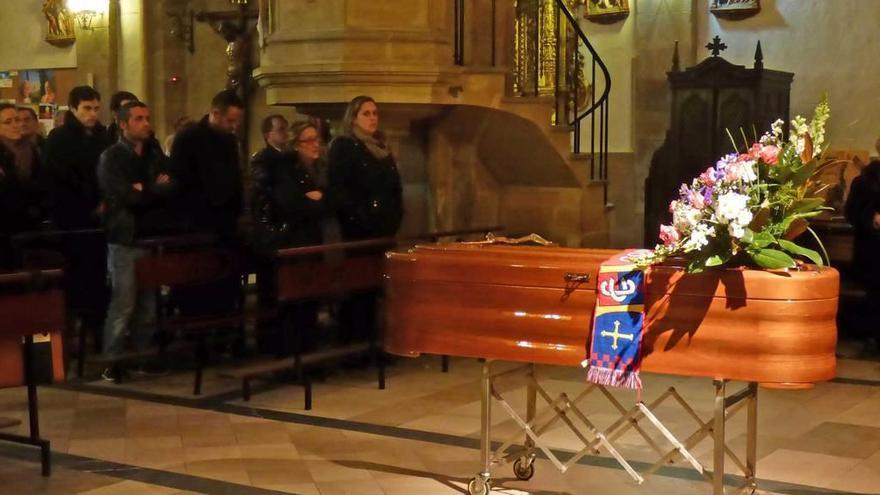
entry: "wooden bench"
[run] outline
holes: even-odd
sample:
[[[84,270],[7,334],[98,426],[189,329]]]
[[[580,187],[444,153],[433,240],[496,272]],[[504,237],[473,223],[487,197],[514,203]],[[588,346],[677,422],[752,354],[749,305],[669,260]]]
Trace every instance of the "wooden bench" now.
[[[312,410],[312,388],[310,379],[303,373],[304,369],[310,366],[354,355],[360,355],[373,352],[373,346],[369,343],[358,343],[334,348],[267,361],[262,361],[218,371],[218,375],[225,378],[241,379],[243,401],[249,401],[251,397],[251,390],[250,383],[252,379],[268,376],[279,371],[295,370],[298,378],[304,389],[304,410]]]
[[[64,278],[75,277],[67,269],[70,257],[75,256],[73,252],[85,245],[105,245],[104,231],[100,229],[81,229],[77,230],[43,230],[19,233],[11,238],[17,269],[24,271],[31,270],[50,270],[57,269],[64,270]],[[101,328],[88,328],[84,326],[79,330],[77,356],[78,376],[82,377],[86,358],[88,330],[96,331],[94,342],[96,347],[100,348]],[[76,307],[74,301],[67,300],[67,312],[81,316],[86,313],[94,313],[96,307],[101,306],[96,298],[102,298],[104,295],[88,295],[77,299],[90,301],[83,307]],[[66,291],[75,291],[82,293],[81,286],[94,286],[97,282],[85,282],[81,280],[65,280],[64,285]],[[65,364],[70,362],[70,346],[65,346]],[[81,272],[78,277],[91,277],[93,274]],[[63,337],[68,343],[74,337],[68,334]],[[96,320],[105,316],[95,314]],[[69,324],[67,329],[72,330]]]
[[[274,263],[276,278],[276,304],[280,313],[290,305],[307,300],[340,298],[361,292],[378,291],[382,289],[384,277],[384,253],[400,244],[422,241],[434,242],[443,237],[457,237],[465,235],[498,231],[503,228],[494,227],[441,232],[433,232],[411,237],[392,237],[283,249],[276,252]],[[294,355],[288,358],[270,359],[224,370],[220,376],[242,380],[242,398],[249,401],[251,395],[250,380],[256,377],[293,370],[304,389],[305,410],[310,410],[312,406],[312,384],[303,368],[349,356],[369,353],[378,370],[378,389],[385,389],[385,365],[382,355],[380,334],[372,336],[369,341],[306,354],[300,353],[302,329],[293,328],[285,318],[281,331],[297,336]],[[341,260],[334,262],[326,262],[319,258],[328,253],[345,253]],[[442,356],[443,372],[448,371],[448,356]]]
[[[194,396],[201,393],[204,370],[208,360],[208,339],[217,328],[236,327],[243,331],[246,321],[243,284],[247,272],[245,257],[241,251],[216,243],[213,237],[205,234],[188,235],[146,239],[139,241],[138,246],[148,249],[150,253],[137,261],[136,269],[138,288],[156,291],[157,299],[156,329],[158,334],[166,334],[195,340],[194,355],[196,367],[193,388]],[[238,280],[238,289],[234,306],[225,311],[200,314],[180,315],[172,314],[161,298],[161,287],[168,287],[172,290],[202,286],[223,281],[230,281],[230,288]],[[164,347],[158,351],[164,352]]]

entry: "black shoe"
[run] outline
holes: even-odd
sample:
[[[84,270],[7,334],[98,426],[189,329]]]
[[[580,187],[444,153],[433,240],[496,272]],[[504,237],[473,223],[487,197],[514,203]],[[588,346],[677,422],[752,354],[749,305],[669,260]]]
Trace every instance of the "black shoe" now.
[[[101,378],[106,381],[117,382],[120,375],[120,372],[115,368],[109,367],[105,368],[101,375]]]

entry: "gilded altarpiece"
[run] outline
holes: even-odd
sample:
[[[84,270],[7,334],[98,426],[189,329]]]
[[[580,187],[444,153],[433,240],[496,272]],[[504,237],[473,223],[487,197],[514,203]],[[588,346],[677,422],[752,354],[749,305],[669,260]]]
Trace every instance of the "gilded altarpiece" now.
[[[577,39],[575,33],[559,10],[556,0],[517,0],[515,6],[515,43],[513,85],[514,94],[521,96],[553,96],[566,93],[570,99],[577,98],[577,107],[582,108],[588,100],[590,89],[584,78],[584,57],[577,49]],[[575,12],[584,4],[584,0],[567,0],[567,5],[570,11]],[[567,107],[566,112],[572,109]]]

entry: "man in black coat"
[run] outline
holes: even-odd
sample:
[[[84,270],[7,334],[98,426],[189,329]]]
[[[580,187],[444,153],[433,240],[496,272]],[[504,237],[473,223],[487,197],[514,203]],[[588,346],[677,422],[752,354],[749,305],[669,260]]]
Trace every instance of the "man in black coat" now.
[[[244,104],[234,91],[226,90],[217,94],[212,100],[210,113],[203,117],[200,122],[183,130],[175,139],[171,153],[172,175],[176,178],[181,199],[180,210],[189,226],[198,230],[216,235],[221,242],[235,244],[238,240],[238,220],[243,208],[242,178],[239,166],[239,149],[236,133],[243,119]]]
[[[93,87],[79,86],[71,90],[69,97],[69,110],[65,116],[63,125],[51,131],[46,141],[45,160],[50,200],[50,216],[55,229],[63,231],[95,230],[99,228],[102,208],[97,179],[97,168],[99,156],[111,143],[105,127],[98,120],[101,99],[100,95]],[[83,327],[95,331],[100,327],[106,310],[106,242],[100,233],[91,232],[65,235],[63,244],[67,260],[65,279],[68,309],[82,318]]]
[[[119,139],[120,135],[119,122],[119,112],[124,105],[130,102],[139,101],[138,97],[132,93],[127,91],[118,91],[112,95],[109,105],[112,117],[112,121],[108,127],[107,130],[110,137],[111,143],[116,143]]]
[[[273,185],[264,183],[275,178],[271,172],[276,168],[278,161],[285,161],[285,156],[292,161],[292,155],[284,152],[289,140],[289,123],[281,114],[273,114],[264,118],[261,125],[261,129],[266,147],[251,156],[250,164],[251,176],[253,180],[251,192],[251,212],[254,218],[255,229],[253,243],[256,250],[261,252],[277,249],[281,245],[275,245],[280,239],[273,233],[276,213],[272,210],[271,198],[268,197],[268,190]],[[264,230],[262,226],[270,226]]]
[[[182,218],[185,228],[214,235],[219,243],[236,250],[241,246],[238,229],[238,221],[243,209],[242,175],[239,166],[239,146],[236,133],[243,119],[244,103],[233,90],[223,90],[212,99],[210,112],[196,124],[186,127],[175,138],[171,152],[171,175],[175,178],[178,202],[173,208]],[[178,290],[175,296],[182,313],[190,315],[223,312],[234,308],[240,298],[241,284],[238,278],[233,277],[190,290]]]
[[[69,101],[70,111],[66,114],[64,124],[51,131],[47,140],[45,161],[49,175],[50,187],[53,200],[52,219],[59,230],[73,230],[95,228],[99,225],[100,194],[98,190],[96,170],[100,154],[112,143],[106,129],[98,120],[98,112],[100,108],[100,95],[95,89],[88,86],[78,86],[71,91]]]
[[[853,226],[854,236],[853,272],[867,292],[867,307],[868,319],[866,329],[868,338],[878,339],[877,326],[880,321],[880,159],[875,159],[869,163],[853,181],[851,185],[845,208],[846,220]]]
[[[264,118],[261,124],[261,131],[263,135],[265,144],[265,148],[253,154],[251,160],[251,165],[268,163],[277,158],[285,152],[285,148],[288,146],[290,137],[289,132],[289,122],[281,114],[273,114]]]

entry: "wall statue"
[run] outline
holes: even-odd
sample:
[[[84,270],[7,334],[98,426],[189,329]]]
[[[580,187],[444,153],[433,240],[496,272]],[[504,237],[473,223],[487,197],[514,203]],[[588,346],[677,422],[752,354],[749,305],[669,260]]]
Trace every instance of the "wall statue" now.
[[[47,20],[47,32],[45,40],[49,43],[56,46],[67,46],[75,42],[76,38],[74,17],[72,13],[68,8],[66,4],[66,0],[45,0],[42,6],[42,11]]]

